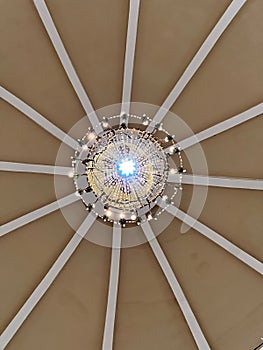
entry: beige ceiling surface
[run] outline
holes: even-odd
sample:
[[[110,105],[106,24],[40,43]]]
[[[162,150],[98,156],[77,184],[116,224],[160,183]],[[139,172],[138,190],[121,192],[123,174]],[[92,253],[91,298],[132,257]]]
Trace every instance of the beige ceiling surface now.
[[[259,344],[263,326],[263,285],[260,275],[193,229],[184,234],[180,233],[181,223],[175,218],[158,239],[209,343],[213,350],[251,350]],[[111,250],[83,240],[64,268],[9,344],[7,350],[67,350],[101,350],[108,290]],[[245,110],[262,101],[263,91],[263,52],[262,23],[263,1],[249,0],[224,33],[172,108],[194,131],[198,132]],[[42,114],[53,123],[66,132],[85,115],[84,111],[65,73],[31,0],[0,0],[0,59],[0,84]],[[132,92],[132,101],[161,105],[164,100],[230,2],[213,0],[141,0]],[[66,48],[95,109],[121,102],[124,58],[129,5],[129,1],[46,0],[47,4]],[[119,289],[113,350],[178,350],[192,350],[197,348],[178,304],[148,244],[122,250]],[[57,211],[16,230],[0,239],[0,331],[3,331],[47,272],[74,233],[61,213]],[[261,191],[219,188],[210,188],[199,220],[259,260],[263,259],[262,223],[263,201]],[[263,120],[261,116],[202,142],[210,174],[218,176],[262,178],[262,138]],[[58,140],[6,102],[0,100],[1,122],[1,161],[54,165],[60,145]],[[5,223],[55,200],[54,179],[52,175],[1,172],[1,223]],[[184,186],[181,208],[187,211],[192,193],[192,186]],[[70,179],[61,177],[61,197],[74,190]],[[69,165],[71,150],[67,149],[68,156],[60,165]],[[66,210],[78,209],[77,203]],[[187,169],[190,174],[192,170],[188,163]],[[202,176],[201,169],[194,171]]]
[[[204,129],[243,111],[253,106],[262,101],[263,91],[262,81],[263,77],[263,70],[261,58],[263,54],[263,44],[262,37],[263,25],[261,15],[263,8],[263,2],[260,0],[253,0],[246,3],[216,44],[214,48],[182,94],[172,108],[172,111],[184,119],[192,128],[194,132],[198,132]]]
[[[202,0],[203,1],[188,0],[187,3],[180,1],[166,0],[160,7],[160,1],[156,0],[150,0],[146,1],[142,1],[136,52],[135,61],[134,80],[132,100],[150,103],[160,106],[190,61],[217,21],[230,3],[230,1]]]
[[[188,349],[197,349],[189,331],[167,282],[160,269],[152,252],[148,245],[144,245],[135,248],[123,249],[121,257],[121,266],[119,296],[117,313],[116,344],[116,349],[161,349],[166,343],[169,349],[170,344],[179,349],[185,346]]]
[[[104,320],[108,282],[108,277],[110,261],[110,250],[93,244],[85,240],[80,245],[78,249],[50,289],[18,333],[16,339],[6,348],[11,349],[33,349],[37,348],[42,349],[73,349],[77,348],[82,349],[86,348],[97,349],[101,348],[101,342],[103,331]]]
[[[32,1],[13,0],[8,2],[2,0],[1,9],[1,50],[2,54],[1,67],[1,84],[33,107],[62,129],[67,130],[85,114],[68,80],[52,46],[38,17]]]
[[[7,222],[31,211],[38,207],[45,205],[45,204],[56,200],[52,176],[50,176],[39,174],[27,174],[23,173],[21,174],[5,172],[1,172],[1,183],[0,185],[1,193],[4,194],[5,202],[1,209],[2,216],[1,223]]]
[[[55,164],[57,153],[61,143],[54,137],[27,118],[20,112],[6,102],[6,101],[0,100],[1,118],[1,126],[0,133],[3,144],[9,146],[1,147],[1,159],[7,161],[30,163]]]
[[[27,225],[2,238],[0,248],[1,252],[0,256],[1,262],[1,298],[5,301],[1,305],[1,330],[3,330],[31,293],[44,276],[59,254],[63,249],[72,235],[72,229],[68,226],[61,213],[56,212]]]
[[[74,65],[93,104],[95,109],[120,102],[121,98],[122,77],[128,15],[128,6],[129,2],[126,0],[117,0],[109,1],[105,0],[93,1],[78,1],[77,6],[75,1],[69,0],[62,1],[58,0],[50,0],[47,4],[60,31],[62,38]]]
[[[249,121],[244,124],[230,130],[228,132],[217,135],[212,139],[207,139],[201,143],[206,156],[210,175],[225,176],[252,178],[262,178],[263,174],[263,165],[261,161],[257,159],[257,154],[261,159],[263,155],[262,142],[263,116],[259,116],[259,117]]]
[[[159,240],[180,282],[184,287],[184,291],[188,298],[208,339],[212,349],[229,349],[234,345],[231,335],[231,331],[235,330],[237,334],[239,329],[248,329],[246,336],[239,340],[235,338],[235,344],[240,344],[240,349],[248,349],[251,344],[262,327],[263,321],[260,313],[255,311],[262,309],[262,297],[263,289],[262,280],[258,279],[258,274],[244,265],[241,266],[239,261],[233,257],[216,245],[192,230],[179,238],[173,235],[173,230],[167,230],[166,233],[161,235]],[[174,220],[173,227],[176,230],[180,224]],[[251,321],[253,321],[253,327],[251,327]]]
[[[260,260],[262,259],[263,252],[262,237],[262,232],[263,218],[262,214],[263,208],[262,194],[258,191],[245,191],[241,189],[220,188],[210,187],[207,196],[205,205],[200,216],[200,221],[216,231],[229,240]],[[192,193],[191,193],[189,185],[184,185],[184,193],[186,198],[181,203],[181,207],[185,212],[187,210]]]

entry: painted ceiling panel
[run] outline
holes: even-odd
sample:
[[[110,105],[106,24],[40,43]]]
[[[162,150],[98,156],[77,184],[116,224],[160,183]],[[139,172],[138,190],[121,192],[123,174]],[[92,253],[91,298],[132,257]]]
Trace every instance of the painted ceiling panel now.
[[[213,188],[210,186],[206,203],[199,219],[204,223],[241,248],[261,261],[263,258],[263,247],[261,243],[262,237],[263,218],[261,214],[263,211],[263,206],[262,195],[260,191],[235,189]]]
[[[1,112],[1,137],[4,147],[1,147],[1,160],[26,163],[55,164],[56,156],[60,143],[57,139],[38,126],[22,113],[18,111],[13,107],[9,105],[6,101],[0,100]]]
[[[56,212],[49,215],[9,233],[1,238],[0,252],[1,270],[1,296],[5,301],[1,306],[1,332],[5,328],[44,276],[52,264],[73,234],[72,230],[68,225],[60,212]]]
[[[8,349],[15,349],[18,347],[21,349],[35,348],[39,347],[43,349],[55,348],[72,349],[80,350],[86,347],[93,349],[100,348],[105,314],[107,289],[108,283],[108,274],[110,259],[110,249],[97,246],[84,240],[77,249],[76,253],[67,264],[50,289],[37,306],[18,333],[16,339],[8,345]],[[54,315],[50,319],[50,313]]]
[[[262,294],[263,290],[262,281],[259,275],[244,264],[240,264],[238,260],[222,249],[199,234],[191,231],[178,238],[168,239],[173,233],[168,231],[165,235],[160,235],[160,242],[180,282],[184,286],[184,290],[196,315],[198,315],[199,322],[206,331],[206,335],[211,345],[212,349],[223,349],[216,343],[219,341],[224,344],[224,336],[231,329],[241,329],[240,324],[250,324],[249,315],[262,307]],[[257,312],[253,317],[253,322],[258,325],[247,335],[242,344],[241,349],[246,350],[255,338],[262,320]],[[228,317],[224,317],[227,313]]]
[[[171,109],[175,113],[179,115],[192,128],[194,132],[198,132],[232,116],[233,116],[261,102],[263,93],[262,85],[263,73],[262,61],[261,58],[263,54],[263,39],[261,34],[263,30],[263,25],[261,15],[263,8],[263,3],[259,0],[253,0],[247,2],[233,20],[203,64],[189,83],[188,87],[184,91]]]
[[[46,1],[68,52],[86,90],[93,104],[95,109],[121,102],[122,76],[127,25],[128,13],[128,0],[119,0],[109,1],[103,0],[95,1],[78,1],[78,7],[74,0],[58,1]]]
[[[134,78],[132,101],[138,102],[138,101],[161,105],[164,100],[194,55],[230,2],[231,1],[201,1],[197,2],[193,0],[185,2],[167,0],[163,2],[161,7],[158,0],[148,1],[141,2],[141,12],[135,61]]]
[[[5,172],[1,172],[1,191],[5,205],[1,209],[2,218],[5,219],[4,223],[23,215],[33,210],[38,207],[41,207],[56,200],[56,196],[54,191],[53,176],[40,174],[15,173]]]
[[[85,114],[67,78],[56,54],[41,22],[38,17],[32,1],[28,0],[19,1],[13,0],[1,5],[1,13],[2,17],[0,27],[1,48],[0,50],[2,59],[0,68],[1,84],[38,111],[56,125],[67,131]]]
[[[210,175],[221,176],[237,177],[236,174],[240,177],[249,178],[262,178],[263,172],[263,167],[262,162],[255,160],[256,154],[260,159],[263,156],[262,143],[263,115],[260,116],[226,132],[219,134],[212,138],[205,140],[201,143],[206,156]],[[216,160],[215,159],[215,154],[217,155]]]
[[[188,350],[196,349],[196,345],[193,341],[179,307],[150,249],[147,245],[122,250],[121,267],[119,297],[119,302],[117,312],[116,330],[117,334],[116,343],[116,349],[123,349],[124,347],[128,349],[160,349],[166,341],[178,348],[183,347]]]

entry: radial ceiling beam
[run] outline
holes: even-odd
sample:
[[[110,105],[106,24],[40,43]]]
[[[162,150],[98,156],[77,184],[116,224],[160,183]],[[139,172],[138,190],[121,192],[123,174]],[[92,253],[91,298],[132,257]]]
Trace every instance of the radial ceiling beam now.
[[[92,214],[89,214],[67,245],[40,283],[33,292],[3,332],[0,337],[0,349],[5,349],[5,348],[29,315],[40,300],[49,288],[78,246],[83,238],[94,222],[96,218],[96,216]]]
[[[8,162],[0,161],[0,171],[17,172],[21,172],[38,173],[45,174],[64,175],[68,176],[72,173],[72,168],[70,167],[56,166],[47,165],[35,164],[24,163]]]
[[[214,136],[234,127],[245,122],[262,114],[263,114],[263,103],[261,103],[237,115],[232,117],[198,133],[183,140],[177,143],[176,146],[182,149],[186,149],[204,140]]]
[[[255,258],[250,255],[237,246],[232,243],[208,227],[179,209],[174,206],[167,206],[166,211],[196,230],[209,239],[224,249],[237,258],[248,266],[262,275],[263,273],[263,264]]]
[[[211,349],[198,323],[179,283],[165,255],[156,238],[148,221],[145,221],[141,226],[146,237],[152,249],[155,256],[158,261],[163,272],[168,282],[179,305],[187,323],[195,341],[199,349],[206,350]]]
[[[152,129],[155,123],[160,123],[177,99],[196,72],[199,68],[219,39],[230,23],[247,0],[233,0],[227,9],[219,20],[206,39],[180,78],[177,82],[172,90],[154,117],[152,123],[148,126],[148,130]]]
[[[115,320],[118,289],[119,275],[120,260],[121,238],[121,226],[115,223],[113,227],[112,250],[111,261],[110,274],[109,285],[108,298],[104,331],[103,339],[103,343],[102,350],[113,350],[114,328]]]
[[[226,188],[236,188],[254,190],[263,190],[263,179],[229,178],[225,177],[205,176],[199,175],[183,174],[182,181],[183,184],[187,184],[203,186],[225,187]],[[179,174],[170,174],[168,178],[168,182],[179,183],[180,179]]]
[[[68,54],[65,48],[58,32],[51,16],[44,0],[33,0],[34,4],[43,23],[55,50],[70,81],[85,111],[90,121],[92,126],[97,133],[101,132],[102,128],[99,124],[98,118],[83,86],[75,70]]]
[[[0,85],[0,97],[2,98],[33,121],[54,136],[75,150],[79,148],[77,141],[72,138],[49,121],[39,113],[17,97],[2,87]]]
[[[15,230],[29,223],[49,214],[59,209],[69,205],[75,202],[81,198],[75,195],[75,193],[73,193],[40,208],[26,214],[1,226],[0,229],[0,236],[2,236]]]
[[[140,2],[140,0],[130,0],[129,12],[128,27],[127,32],[126,47],[124,69],[122,99],[121,113],[129,114],[130,108],[131,95],[133,75],[134,61],[136,42],[138,22]]]

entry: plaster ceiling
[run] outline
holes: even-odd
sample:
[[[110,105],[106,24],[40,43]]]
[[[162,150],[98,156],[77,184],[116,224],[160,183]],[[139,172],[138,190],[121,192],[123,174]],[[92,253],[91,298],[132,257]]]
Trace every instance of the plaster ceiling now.
[[[251,0],[245,2],[171,107],[171,111],[184,120],[195,134],[260,104],[261,111],[254,118],[200,142],[207,160],[209,175],[218,177],[258,179],[257,190],[242,188],[208,187],[208,194],[199,221],[256,259],[262,272],[263,245],[262,150],[263,109],[262,105],[263,67],[262,63],[263,49],[263,1]],[[60,211],[55,211],[0,237],[0,327],[2,347],[11,350],[62,350],[102,349],[111,262],[111,249],[97,245],[84,238],[57,277],[11,338],[6,337],[4,331],[44,277],[75,233]],[[158,237],[159,244],[182,288],[205,338],[212,350],[252,350],[261,343],[263,325],[263,286],[261,274],[193,228],[184,234],[180,233],[181,221],[175,217],[170,224]],[[49,38],[33,2],[29,0],[0,0],[0,25],[0,74],[2,87],[16,96],[66,133],[86,114],[68,78]],[[141,0],[139,14],[131,94],[131,101],[162,105],[167,96],[190,63],[195,54],[230,4],[243,1],[189,0]],[[129,21],[129,1],[46,0],[46,4],[74,67],[95,110],[109,105],[122,103],[123,73],[125,66],[126,35]],[[121,250],[119,284],[113,345],[103,348],[117,350],[198,349],[179,305],[149,244]],[[35,123],[3,98],[0,102],[1,120],[1,165],[5,162],[54,165],[61,141]],[[53,174],[1,171],[1,223],[4,224],[56,200]],[[180,209],[187,211],[193,191],[193,185],[184,184]],[[64,195],[74,191],[72,180],[60,177],[67,191]],[[192,172],[191,164],[185,159],[188,173]],[[193,145],[188,151],[193,153],[198,145]],[[69,158],[60,166],[70,166]],[[102,227],[95,223],[94,232]],[[196,174],[206,175],[197,169]]]

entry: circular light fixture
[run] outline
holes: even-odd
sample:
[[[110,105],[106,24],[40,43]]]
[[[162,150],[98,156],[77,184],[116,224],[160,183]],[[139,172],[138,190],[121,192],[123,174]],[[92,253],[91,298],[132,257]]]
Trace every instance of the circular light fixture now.
[[[88,210],[92,210],[105,221],[118,223],[125,227],[127,223],[140,223],[158,217],[154,211],[157,202],[166,196],[168,206],[171,202],[181,184],[183,164],[180,152],[169,152],[174,144],[174,138],[159,125],[154,128],[153,132],[149,132],[144,128],[152,121],[144,115],[141,117],[132,115],[137,119],[136,127],[130,127],[123,122],[124,115],[119,115],[105,119],[99,124],[105,129],[97,135],[92,129],[82,138],[78,140],[80,148],[72,159],[73,177],[77,192],[81,197]],[[172,190],[166,191],[168,176],[178,172],[178,184]],[[120,122],[111,127],[110,122],[117,117]],[[175,164],[171,156],[177,156],[179,163]],[[125,115],[126,122],[130,115]]]

